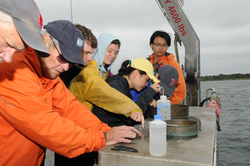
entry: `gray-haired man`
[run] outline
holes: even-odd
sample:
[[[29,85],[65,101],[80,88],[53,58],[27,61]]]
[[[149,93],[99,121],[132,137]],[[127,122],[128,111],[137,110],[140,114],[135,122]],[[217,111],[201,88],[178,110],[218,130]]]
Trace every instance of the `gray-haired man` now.
[[[21,52],[28,46],[32,47],[32,48],[42,52],[49,53],[44,43],[39,34],[43,23],[42,17],[36,4],[33,0],[1,0],[0,3],[0,64],[2,61],[11,62],[13,55],[16,51]],[[49,56],[46,54],[40,54],[44,56]]]

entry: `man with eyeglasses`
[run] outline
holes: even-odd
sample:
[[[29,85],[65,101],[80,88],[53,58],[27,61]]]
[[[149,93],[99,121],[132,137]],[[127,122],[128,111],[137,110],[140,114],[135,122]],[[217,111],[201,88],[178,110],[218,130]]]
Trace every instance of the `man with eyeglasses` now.
[[[43,33],[42,38],[50,53],[50,57],[39,57],[40,53],[29,47],[22,53],[15,53],[12,63],[8,64],[4,63],[0,65],[0,165],[34,165],[39,166],[43,160],[44,152],[46,148],[69,158],[75,157],[87,152],[97,151],[106,145],[115,144],[119,142],[123,142],[128,143],[132,141],[127,138],[135,138],[136,134],[141,135],[135,128],[126,126],[111,128],[102,122],[88,110],[86,106],[82,105],[65,86],[58,75],[63,72],[68,70],[71,65],[75,64],[84,65],[81,55],[83,44],[83,37],[81,33],[71,22],[61,20],[48,23],[44,28],[47,32]]]
[[[43,56],[48,56],[48,52],[49,53],[39,33],[43,23],[42,17],[36,4],[33,0],[1,0],[0,3],[0,64],[4,61],[8,63],[12,61],[13,54],[17,51],[17,52],[21,52],[29,46],[36,50],[41,51],[47,53],[47,54],[40,54]]]
[[[166,65],[171,65],[175,67],[178,72],[179,76],[178,81],[176,85],[176,88],[173,93],[173,96],[169,97],[169,101],[170,100],[172,104],[178,104],[184,100],[186,93],[186,85],[181,67],[178,62],[174,59],[175,57],[172,53],[168,53],[167,51],[171,44],[171,39],[169,35],[169,34],[164,31],[155,31],[152,35],[150,39],[150,46],[154,53],[147,58],[150,61],[154,68],[155,72],[155,74],[158,73],[158,70],[161,66]]]

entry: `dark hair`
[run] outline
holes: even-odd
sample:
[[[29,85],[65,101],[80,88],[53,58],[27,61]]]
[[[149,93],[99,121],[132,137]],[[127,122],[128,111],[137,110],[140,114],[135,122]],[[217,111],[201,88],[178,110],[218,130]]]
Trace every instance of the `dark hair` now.
[[[122,63],[121,67],[118,72],[118,75],[123,76],[123,75],[128,76],[135,70],[138,70],[141,76],[142,75],[148,74],[144,71],[142,71],[138,69],[134,68],[130,66],[131,61],[130,60],[126,60]]]
[[[121,44],[120,41],[117,39],[113,40],[110,44],[115,44],[119,45],[119,49]]]
[[[154,39],[157,37],[161,37],[165,39],[169,47],[171,44],[171,39],[169,34],[164,31],[155,31],[152,35],[150,39],[150,44],[149,42],[150,45],[154,43]]]
[[[91,47],[95,49],[96,47],[97,49],[97,43],[98,43],[96,38],[95,36],[91,31],[91,30],[82,25],[78,24],[75,24],[75,27],[80,30],[83,36],[84,40],[84,42],[85,42],[91,46]]]

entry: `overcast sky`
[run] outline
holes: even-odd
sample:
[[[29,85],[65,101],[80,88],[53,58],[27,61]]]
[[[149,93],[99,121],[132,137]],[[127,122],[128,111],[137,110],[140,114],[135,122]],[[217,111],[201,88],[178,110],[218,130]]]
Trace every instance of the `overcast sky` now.
[[[250,8],[250,0],[189,0],[184,0],[184,4],[183,9],[187,16],[200,40],[201,68],[201,76],[211,75],[241,73],[245,74],[250,72]],[[145,58],[152,53],[149,43],[149,39],[153,32],[157,30],[163,30],[171,34],[172,40],[171,47],[167,50],[175,55],[173,39],[174,39],[174,32],[163,15],[155,0],[72,0],[73,18],[73,23],[78,23],[90,28],[97,38],[102,33],[109,33],[115,35],[121,42],[121,47],[120,52],[111,71],[115,74],[124,60],[138,58]],[[71,20],[70,0],[35,0],[39,7],[43,18],[44,24],[56,20]],[[184,55],[185,57],[184,46],[178,46],[180,57],[180,64],[184,64]]]

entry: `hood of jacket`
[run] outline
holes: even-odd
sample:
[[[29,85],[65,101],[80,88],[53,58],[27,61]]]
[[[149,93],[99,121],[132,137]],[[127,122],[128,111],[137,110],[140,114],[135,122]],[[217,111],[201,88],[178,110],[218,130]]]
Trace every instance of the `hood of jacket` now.
[[[102,33],[98,38],[98,45],[93,55],[93,59],[97,64],[98,69],[100,73],[101,78],[102,76],[105,72],[107,76],[109,70],[110,70],[116,59],[108,66],[107,71],[102,64],[103,64],[104,59],[107,48],[112,41],[118,39],[118,38],[110,34],[104,33]],[[118,54],[117,55],[118,57]]]

